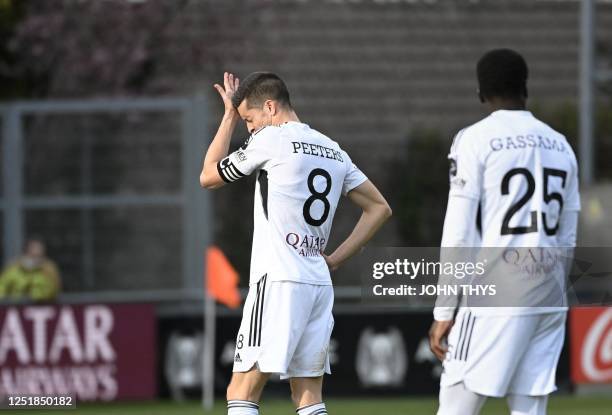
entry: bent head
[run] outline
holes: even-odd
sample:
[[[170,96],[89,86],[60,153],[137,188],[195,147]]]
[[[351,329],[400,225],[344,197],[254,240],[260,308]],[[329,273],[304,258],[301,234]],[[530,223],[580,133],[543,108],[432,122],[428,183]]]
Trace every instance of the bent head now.
[[[283,81],[278,75],[268,72],[254,72],[248,76],[242,81],[232,99],[232,103],[237,110],[242,119],[246,122],[247,130],[251,133],[265,126],[276,124],[284,122],[288,114],[293,112],[287,87]]]
[[[500,107],[511,107],[510,109],[517,109],[512,107],[524,107],[528,95],[527,90],[528,67],[523,57],[518,53],[509,49],[494,49],[482,56],[477,65],[477,74],[479,86],[478,93],[481,102]]]

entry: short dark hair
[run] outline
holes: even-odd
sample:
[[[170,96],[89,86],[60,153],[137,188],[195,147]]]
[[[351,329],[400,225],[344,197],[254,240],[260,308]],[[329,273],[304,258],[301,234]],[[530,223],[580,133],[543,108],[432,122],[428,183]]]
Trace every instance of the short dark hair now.
[[[268,72],[255,72],[250,74],[241,82],[239,87],[232,98],[233,107],[237,108],[245,99],[249,108],[261,106],[267,99],[275,100],[285,107],[291,108],[290,98],[288,90],[284,82],[279,76],[274,73]]]
[[[527,98],[527,88],[528,68],[525,60],[520,54],[513,50],[509,49],[495,49],[484,54],[478,62],[477,67],[477,74],[479,86],[479,92],[482,98],[491,98],[495,97],[504,98]]]

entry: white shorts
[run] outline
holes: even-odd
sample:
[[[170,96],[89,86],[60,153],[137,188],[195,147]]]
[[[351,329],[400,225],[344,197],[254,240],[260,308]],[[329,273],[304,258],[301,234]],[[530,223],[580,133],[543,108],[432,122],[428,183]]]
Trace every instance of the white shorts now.
[[[458,313],[448,338],[448,353],[443,364],[444,368],[440,383],[443,388],[463,381],[467,389],[479,394],[492,397],[501,397],[511,394],[535,396],[546,395],[556,390],[555,382],[556,368],[564,341],[566,312],[512,316],[476,316],[466,308],[461,308]]]
[[[328,349],[334,322],[332,312],[334,298],[333,287],[329,285],[314,285],[289,281],[268,281],[265,275],[258,283],[251,285],[245,302],[241,324],[237,337],[233,372],[245,372],[256,366],[262,373],[279,373],[283,379],[295,377],[318,377],[330,372]]]

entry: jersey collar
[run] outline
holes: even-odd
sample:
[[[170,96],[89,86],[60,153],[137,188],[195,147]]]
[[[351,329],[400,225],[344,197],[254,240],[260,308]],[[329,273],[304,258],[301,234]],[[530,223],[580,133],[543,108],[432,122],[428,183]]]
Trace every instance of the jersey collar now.
[[[511,110],[502,109],[494,111],[490,114],[493,115],[503,115],[505,114],[512,115],[533,116],[531,112],[528,110]]]

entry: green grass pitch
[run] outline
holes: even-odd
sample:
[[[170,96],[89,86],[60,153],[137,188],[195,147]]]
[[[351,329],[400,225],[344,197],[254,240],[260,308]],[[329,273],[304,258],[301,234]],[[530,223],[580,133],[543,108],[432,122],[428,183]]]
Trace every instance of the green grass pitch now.
[[[153,415],[186,415],[205,414],[199,402],[175,403],[165,401],[154,402],[117,403],[101,404],[81,404],[75,410],[15,411],[2,410],[2,415],[14,414],[43,415],[56,415],[61,412],[70,415]],[[331,399],[326,401],[330,415],[408,415],[435,414],[437,404],[435,398],[412,398],[398,399],[394,398],[366,399],[345,399]],[[552,415],[607,415],[612,414],[612,398],[593,397],[554,396],[550,400],[548,413]],[[295,414],[294,409],[289,402],[277,399],[265,401],[261,404],[260,411],[261,415],[284,415]],[[507,408],[504,400],[492,399],[486,403],[481,415],[508,414]],[[213,411],[209,413],[213,415],[226,415],[225,402],[218,401]]]

